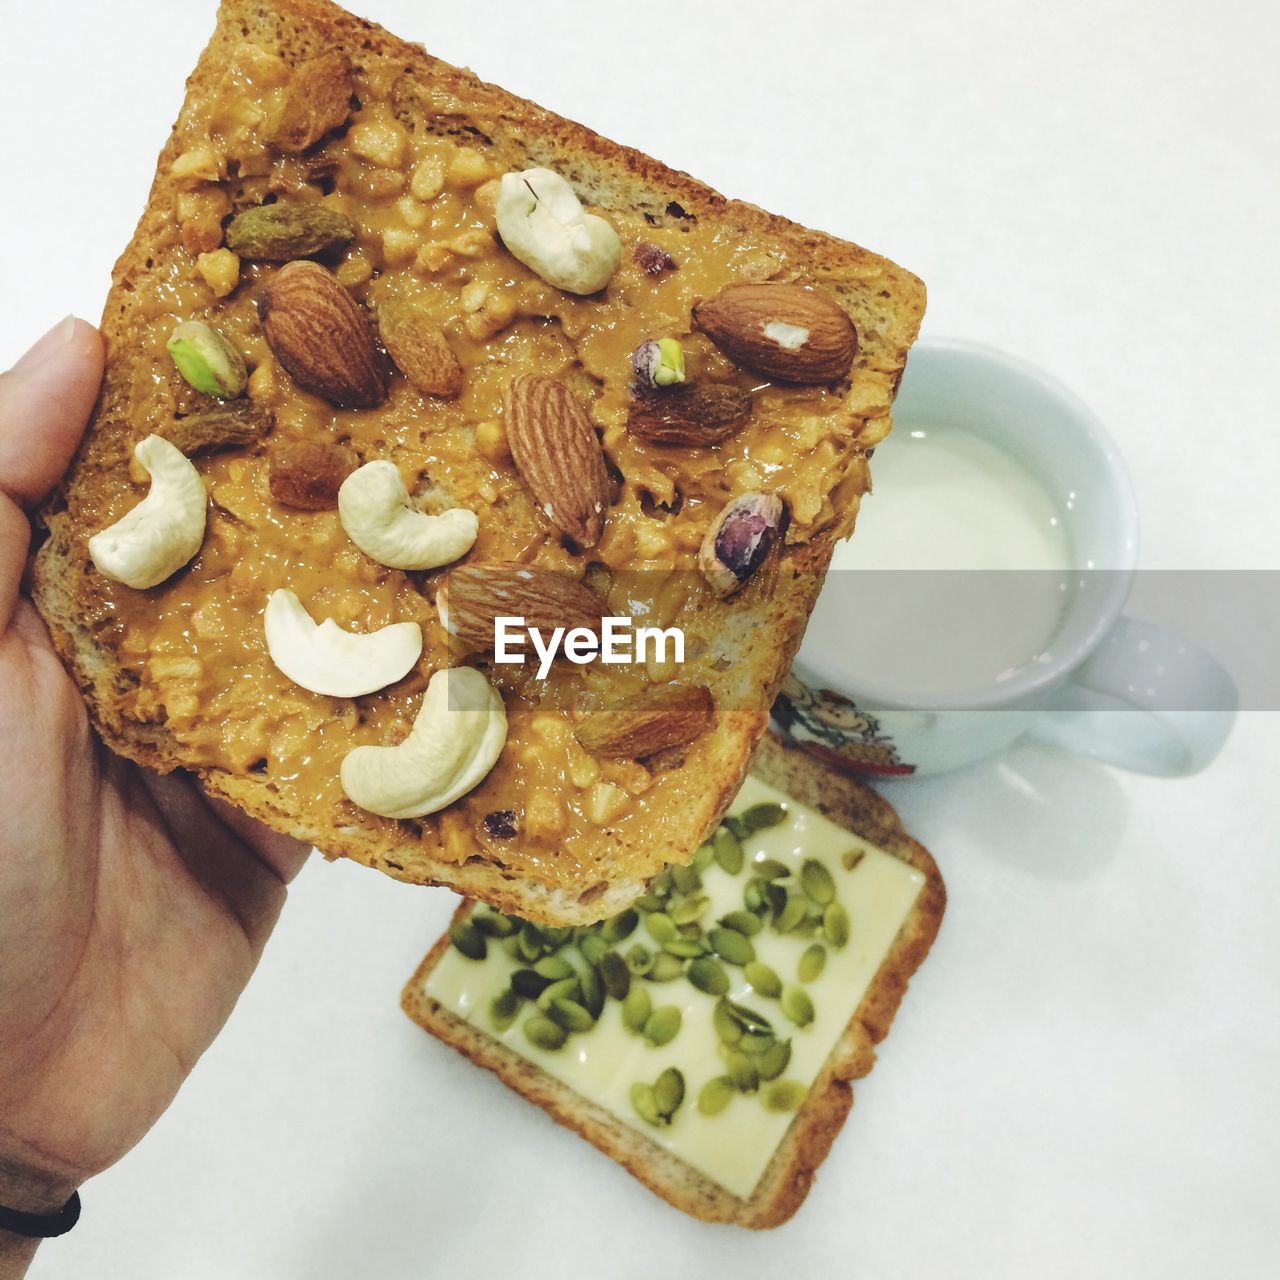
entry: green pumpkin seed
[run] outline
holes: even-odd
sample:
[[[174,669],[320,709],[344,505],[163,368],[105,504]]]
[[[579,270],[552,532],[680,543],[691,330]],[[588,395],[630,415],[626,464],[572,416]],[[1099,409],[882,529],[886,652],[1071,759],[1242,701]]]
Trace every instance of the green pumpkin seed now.
[[[573,935],[573,928],[568,926],[543,926],[542,931],[549,944],[553,948],[558,948],[568,941]]]
[[[638,943],[632,946],[626,954],[625,959],[626,966],[633,976],[643,976],[651,970],[653,963],[653,957],[646,947]]]
[[[765,858],[753,862],[751,867],[753,874],[765,880],[770,881],[790,877],[791,871],[787,865],[775,859]]]
[[[763,927],[762,921],[750,910],[735,910],[722,917],[719,923],[723,926],[734,930],[748,937],[756,935]]]
[[[670,868],[670,874],[673,885],[681,894],[691,894],[702,887],[702,880],[697,870],[690,866],[678,866]]]
[[[815,1008],[812,1000],[802,988],[792,987],[785,992],[781,1000],[781,1007],[788,1018],[798,1026],[805,1027],[813,1022],[815,1015]]]
[[[544,977],[531,969],[518,969],[513,972],[510,980],[512,988],[522,997],[528,999],[536,999],[551,984],[551,980]]]
[[[771,1081],[777,1079],[789,1064],[791,1056],[791,1040],[775,1040],[756,1061],[761,1079],[765,1081]]]
[[[786,819],[786,810],[783,805],[768,802],[753,805],[736,817],[747,834],[777,826]]]
[[[731,1014],[738,1022],[744,1031],[755,1031],[772,1032],[772,1025],[767,1018],[753,1010],[736,1002],[726,1000],[725,1002]]]
[[[691,866],[700,873],[706,870],[714,859],[714,846],[708,842],[700,846],[695,854]]]
[[[518,922],[497,912],[475,912],[470,918],[474,925],[489,937],[498,938],[505,938],[516,933],[519,927]]]
[[[772,1034],[760,1032],[745,1032],[737,1048],[754,1058],[760,1056],[774,1041]]]
[[[731,1077],[719,1076],[708,1081],[699,1092],[697,1105],[701,1113],[711,1117],[724,1111],[736,1093],[736,1086]]]
[[[717,831],[713,839],[713,854],[716,862],[727,874],[735,875],[741,872],[744,862],[744,854],[739,838],[726,826],[722,825]]]
[[[500,944],[505,954],[519,964],[523,959],[519,951],[519,938],[516,933],[500,939]]]
[[[797,967],[797,976],[801,982],[811,982],[817,979],[822,973],[825,967],[827,950],[819,943],[814,943],[806,949],[799,959]]]
[[[615,1000],[624,1000],[630,989],[631,973],[622,957],[615,951],[608,951],[600,959],[599,971],[606,993]]]
[[[545,953],[545,941],[539,929],[534,925],[526,923],[521,928],[518,938],[518,949],[522,958],[531,963],[537,960]]]
[[[793,1080],[779,1080],[769,1085],[763,1093],[762,1100],[767,1109],[774,1112],[791,1112],[797,1110],[803,1103],[807,1095],[807,1091],[804,1086]]]
[[[665,897],[649,890],[635,901],[635,907],[641,912],[661,911],[665,905]]]
[[[670,895],[672,888],[672,876],[669,868],[653,878],[648,886],[649,892],[665,898]]]
[[[588,968],[579,978],[581,993],[580,1003],[586,1008],[594,1020],[599,1018],[603,1010],[606,994],[602,979],[597,970]]]
[[[788,933],[803,924],[808,910],[807,904],[804,898],[797,894],[789,897],[775,920],[775,927],[779,933]]]
[[[652,965],[646,976],[650,981],[658,983],[672,981],[681,976],[684,971],[685,961],[680,957],[665,951],[653,957]]]
[[[664,952],[679,958],[690,959],[703,956],[707,949],[705,944],[701,939],[678,937],[662,945]]]
[[[654,1086],[641,1082],[631,1084],[630,1099],[633,1108],[640,1117],[649,1124],[656,1127],[668,1122],[657,1107]]]
[[[646,928],[651,937],[660,945],[675,939],[678,933],[677,927],[670,917],[663,912],[653,912],[647,916],[645,922]]]
[[[856,849],[845,852],[841,856],[842,866],[848,871],[854,870],[862,861],[865,856],[865,850],[861,849]]]
[[[669,1121],[674,1115],[684,1100],[686,1089],[685,1081],[682,1073],[676,1067],[668,1067],[659,1074],[653,1088],[655,1103],[660,1114]]]
[[[734,965],[745,965],[755,959],[754,947],[747,937],[733,929],[721,926],[709,931],[708,941],[715,952],[725,960]]]
[[[759,1087],[759,1072],[755,1065],[747,1055],[740,1051],[732,1051],[727,1055],[726,1064],[729,1075],[738,1091],[748,1093],[754,1092]]]
[[[525,1021],[522,1028],[527,1038],[537,1047],[549,1051],[554,1051],[562,1048],[568,1037],[568,1030],[545,1016],[535,1015]]]
[[[775,998],[782,993],[782,983],[780,977],[772,968],[759,961],[754,961],[744,966],[744,976],[755,992],[762,996]]]
[[[601,934],[609,944],[615,944],[626,939],[636,928],[639,920],[639,916],[636,910],[629,908],[605,921],[601,927]]]
[[[624,1027],[635,1034],[641,1034],[652,1011],[651,998],[643,986],[633,985],[621,1004],[621,1016]]]
[[[534,971],[540,975],[549,979],[554,982],[576,976],[575,971],[566,959],[558,955],[550,955],[538,960],[533,966]]]
[[[595,1018],[583,1005],[567,998],[557,998],[552,1000],[545,1012],[548,1018],[570,1032],[581,1033],[591,1030],[595,1023]]]
[[[508,988],[492,998],[489,1003],[489,1016],[494,1027],[499,1033],[506,1032],[514,1022],[521,1004],[521,998],[512,988]]]
[[[774,918],[775,922],[785,908],[789,900],[789,896],[785,887],[775,882],[764,882],[762,888],[765,903]]]
[[[833,877],[827,867],[816,859],[807,859],[802,865],[800,879],[803,890],[812,900],[822,906],[832,902],[835,896],[835,885]]]
[[[710,904],[710,900],[705,894],[694,894],[669,908],[668,915],[678,925],[687,925],[699,919],[706,911]]]
[[[449,934],[453,945],[464,956],[475,961],[485,960],[487,953],[487,944],[484,934],[467,918],[452,921],[449,927]]]
[[[552,982],[536,997],[536,1005],[543,1013],[547,1012],[555,999],[562,998],[577,1000],[580,994],[579,983],[576,975],[568,978]]]
[[[653,1011],[645,1021],[642,1033],[645,1039],[651,1046],[658,1047],[668,1044],[679,1032],[682,1022],[682,1012],[677,1006],[664,1006]]]
[[[724,1043],[731,1046],[736,1044],[743,1038],[743,1028],[740,1022],[736,1019],[731,1011],[729,1001],[719,1000],[713,1012],[713,1026],[719,1039]]]
[[[608,949],[608,943],[600,932],[587,932],[577,940],[577,948],[589,965],[597,966],[604,954]]]
[[[850,922],[848,914],[844,907],[837,902],[832,902],[824,909],[822,925],[823,932],[828,942],[837,949],[846,945],[850,935]]]
[[[725,829],[739,841],[749,833],[738,817],[733,815],[725,815],[721,821],[721,828]]]
[[[726,994],[730,986],[728,974],[718,961],[710,957],[702,957],[692,961],[688,967],[686,974],[691,984],[701,991],[718,996]]]
[[[753,914],[761,912],[767,908],[764,890],[764,882],[756,878],[751,878],[744,889],[744,905],[747,911]]]

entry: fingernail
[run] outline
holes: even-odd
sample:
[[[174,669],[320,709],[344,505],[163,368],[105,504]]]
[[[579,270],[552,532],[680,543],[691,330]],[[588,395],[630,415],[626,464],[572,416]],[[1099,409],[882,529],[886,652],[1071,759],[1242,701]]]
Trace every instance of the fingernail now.
[[[37,367],[58,354],[72,339],[75,329],[75,316],[70,314],[55,325],[32,346],[13,366],[14,370],[27,370]]]

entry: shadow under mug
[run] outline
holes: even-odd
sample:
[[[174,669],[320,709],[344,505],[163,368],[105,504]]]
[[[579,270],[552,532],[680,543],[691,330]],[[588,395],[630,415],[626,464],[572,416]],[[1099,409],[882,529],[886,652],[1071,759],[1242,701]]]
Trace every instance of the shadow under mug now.
[[[1035,367],[990,348],[960,340],[917,344],[909,358],[894,410],[895,432],[919,428],[969,431],[1022,463],[1042,484],[1061,512],[1074,562],[1061,576],[1069,591],[1056,634],[1037,658],[1000,682],[954,695],[930,693],[863,679],[811,631],[773,708],[774,719],[795,744],[847,771],[890,777],[944,772],[998,752],[1023,735],[1137,772],[1169,776],[1190,774],[1206,766],[1220,750],[1234,721],[1238,695],[1231,677],[1212,655],[1166,628],[1123,615],[1137,563],[1139,518],[1130,479],[1113,442],[1092,411],[1065,386]],[[824,591],[841,590],[842,571],[829,574]]]

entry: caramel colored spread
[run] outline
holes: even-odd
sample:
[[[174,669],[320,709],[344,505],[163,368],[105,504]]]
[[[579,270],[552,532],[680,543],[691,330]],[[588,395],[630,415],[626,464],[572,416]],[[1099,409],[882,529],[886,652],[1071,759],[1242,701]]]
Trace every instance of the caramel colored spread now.
[[[776,246],[689,216],[650,226],[642,216],[603,210],[622,241],[622,264],[604,292],[582,298],[552,288],[503,249],[495,230],[496,181],[506,166],[498,148],[408,129],[392,108],[394,66],[355,71],[353,109],[347,124],[300,154],[281,154],[262,140],[288,102],[292,71],[280,60],[246,43],[217,93],[180,124],[173,244],[136,278],[130,426],[137,440],[174,416],[213,404],[183,385],[164,348],[177,321],[206,318],[240,350],[250,369],[248,396],[275,417],[267,444],[196,457],[212,501],[203,549],[187,568],[150,592],[98,581],[120,663],[138,679],[131,714],[164,724],[191,764],[264,775],[289,810],[403,836],[403,825],[359,811],[341,792],[338,764],[355,744],[397,742],[408,730],[430,675],[451,659],[432,599],[438,575],[391,570],[364,556],[346,537],[336,511],[301,511],[275,503],[267,487],[268,450],[300,438],[343,444],[362,462],[390,457],[425,506],[461,505],[479,512],[481,529],[469,560],[518,560],[590,577],[615,612],[667,625],[715,602],[693,571],[697,550],[713,517],[737,493],[764,490],[782,495],[790,515],[788,542],[802,542],[835,525],[845,532],[866,481],[865,451],[888,423],[858,416],[855,387],[772,386],[731,364],[690,322],[691,305],[733,282],[799,278],[800,270]],[[523,668],[485,665],[506,704],[511,731],[500,761],[480,787],[421,827],[441,834],[444,858],[460,862],[479,852],[513,870],[586,885],[599,878],[591,836],[601,825],[653,821],[669,778],[634,761],[593,758],[574,739],[573,723],[591,711],[677,675],[715,685],[706,672],[559,665],[544,684]],[[280,264],[243,260],[228,292],[226,257],[208,258],[230,213],[272,200],[322,201],[357,224],[356,241],[324,262],[370,313],[392,297],[420,303],[442,327],[465,374],[456,399],[432,398],[393,370],[385,403],[371,410],[341,410],[299,388],[275,361],[261,333],[254,296]],[[502,425],[504,391],[521,372],[562,379],[582,397],[599,429],[615,487],[600,545],[582,554],[565,544],[529,494],[506,451]],[[418,668],[393,688],[351,701],[314,695],[288,681],[267,658],[261,614],[269,592],[294,590],[313,615],[362,632],[407,619],[421,622],[427,642]],[[732,384],[752,392],[750,421],[715,448],[652,446],[627,434],[632,351],[643,341],[664,335],[681,339],[690,379]],[[122,463],[93,517],[101,528],[135,505],[144,492]],[[492,840],[482,819],[495,809],[516,811],[521,838]],[[666,251],[676,266],[651,275],[636,258],[640,244]]]

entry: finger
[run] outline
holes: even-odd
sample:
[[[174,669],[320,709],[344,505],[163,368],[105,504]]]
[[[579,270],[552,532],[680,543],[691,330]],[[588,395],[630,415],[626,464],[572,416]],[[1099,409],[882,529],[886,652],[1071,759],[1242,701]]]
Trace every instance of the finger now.
[[[221,799],[204,793],[204,800],[222,822],[239,836],[275,873],[284,884],[290,883],[302,868],[311,851],[311,846],[267,827],[247,814]]]
[[[81,437],[100,385],[103,363],[102,343],[96,328],[70,316],[52,329],[8,372],[0,373],[0,633],[8,627],[29,547],[31,530],[22,509],[39,501],[51,489],[65,469]]]
[[[102,342],[97,330],[86,322],[69,315],[35,344],[10,371],[0,374],[0,490],[26,508],[42,499],[62,475],[82,435],[101,383],[103,363]]]
[[[139,768],[136,775],[158,810],[176,851],[189,872],[209,893],[224,902],[241,926],[257,958],[274,925],[287,893],[279,875],[239,835],[212,813],[194,778],[179,772],[161,776]]]

